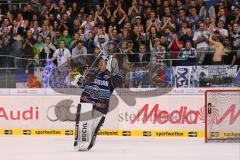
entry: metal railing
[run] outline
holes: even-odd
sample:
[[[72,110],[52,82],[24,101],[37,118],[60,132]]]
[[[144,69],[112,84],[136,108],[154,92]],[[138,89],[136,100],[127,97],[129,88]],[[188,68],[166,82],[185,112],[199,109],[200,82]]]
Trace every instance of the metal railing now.
[[[28,4],[32,4],[34,8],[35,8],[39,10],[40,10],[41,7],[40,3],[39,3],[35,0],[0,0],[0,5],[8,5],[10,9],[12,6],[12,5],[16,5],[21,9]]]
[[[16,88],[16,68],[0,68],[0,88]]]
[[[174,87],[208,87],[212,86],[229,87],[239,87],[240,83],[240,74],[238,66],[230,66],[226,65],[214,66],[173,66],[171,62],[183,62],[187,59],[161,59],[157,62],[129,62],[127,55],[121,54],[112,54],[108,64],[108,68],[112,74],[120,74],[124,83],[122,87],[131,88]],[[6,67],[2,66],[0,69],[0,88],[13,88],[18,87],[20,83],[22,87],[39,87],[39,83],[43,87],[52,87],[49,78],[62,80],[55,86],[74,87],[80,87],[80,85],[76,83],[72,83],[77,75],[83,75],[90,67],[94,68],[98,68],[98,60],[94,65],[93,63],[98,55],[88,54],[86,55],[81,55],[72,59],[72,67],[65,70],[62,69],[62,65],[57,67],[54,63],[48,64],[46,63],[46,59],[41,59],[27,58],[3,55],[0,56],[1,63],[6,57],[11,59],[15,65]],[[39,81],[38,86],[34,86],[33,83],[29,83],[31,75],[35,77],[34,81]],[[22,62],[24,65],[18,67],[18,62]],[[68,82],[65,84],[66,78]],[[82,80],[80,78],[77,82]],[[45,81],[47,76],[48,80]],[[48,71],[49,67],[51,71]],[[44,63],[39,63],[41,61]]]

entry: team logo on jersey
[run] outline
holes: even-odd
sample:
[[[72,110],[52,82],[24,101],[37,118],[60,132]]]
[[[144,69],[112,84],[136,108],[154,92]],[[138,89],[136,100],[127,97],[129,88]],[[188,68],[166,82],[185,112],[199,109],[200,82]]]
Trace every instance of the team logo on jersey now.
[[[109,75],[105,75],[104,78],[106,80],[110,79]]]
[[[95,98],[99,98],[101,93],[99,92],[101,92],[99,87],[94,85],[90,91],[89,94],[92,96],[90,97],[97,99]]]

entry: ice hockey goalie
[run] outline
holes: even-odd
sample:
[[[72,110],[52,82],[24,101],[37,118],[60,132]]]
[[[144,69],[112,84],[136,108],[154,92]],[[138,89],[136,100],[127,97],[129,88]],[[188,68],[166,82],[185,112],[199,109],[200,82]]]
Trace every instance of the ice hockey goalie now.
[[[108,56],[103,55],[100,59],[96,68],[89,70],[85,78],[83,85],[83,92],[80,99],[80,103],[78,106],[77,111],[76,122],[76,126],[75,130],[76,130],[74,145],[75,149],[79,151],[86,151],[90,150],[93,146],[95,142],[97,134],[100,128],[105,121],[105,117],[108,111],[109,103],[110,98],[115,88],[116,84],[111,80],[114,79],[119,81],[116,83],[121,83],[121,77],[116,78],[117,74],[113,77],[107,67]],[[85,113],[87,114],[80,114]]]

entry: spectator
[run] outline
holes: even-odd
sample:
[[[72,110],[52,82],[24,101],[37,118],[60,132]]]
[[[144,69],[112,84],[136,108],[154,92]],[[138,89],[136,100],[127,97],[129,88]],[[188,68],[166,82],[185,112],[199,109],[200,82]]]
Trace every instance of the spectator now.
[[[142,23],[141,16],[136,16],[135,19],[135,25],[139,27],[140,27],[140,28],[143,32],[145,29],[143,24]]]
[[[27,37],[25,39],[23,46],[23,51],[24,55],[23,57],[27,59],[28,62],[30,62],[32,58],[33,60],[34,56],[34,46],[36,42],[37,41],[33,38],[33,34],[31,30],[28,30],[27,33]]]
[[[101,49],[102,50],[107,49],[104,47],[106,47],[108,43],[108,39],[107,41],[104,35],[105,34],[99,34],[101,35],[95,36],[94,43],[95,47],[97,47]],[[98,39],[96,39],[97,36]]]
[[[229,23],[233,22],[234,23],[235,22],[239,24],[240,22],[240,6],[236,7],[235,7],[233,11],[233,13],[230,19],[233,20]],[[239,4],[240,4],[240,3],[239,2]]]
[[[73,33],[74,33],[78,32],[81,26],[81,21],[78,19],[74,19],[73,24]]]
[[[133,43],[133,52],[137,52],[140,44],[143,43],[145,43],[145,35],[141,30],[141,28],[135,25],[133,29],[132,37]]]
[[[37,38],[37,40],[34,46],[34,58],[37,60],[39,60],[39,56],[40,52],[42,52],[44,45],[43,38],[40,34]]]
[[[141,85],[143,87],[148,87],[149,83],[149,72],[148,70],[150,66],[149,61],[150,63],[151,58],[151,54],[147,53],[146,52],[146,48],[145,44],[140,44],[139,49],[139,53],[137,54],[128,54],[128,60],[131,62],[133,62],[133,70],[132,74],[133,86],[137,88]]]
[[[118,18],[118,16],[120,20],[121,19],[125,16],[123,15],[126,15],[126,13],[124,9],[123,10],[121,1],[118,1],[118,5],[116,6],[118,6],[116,10],[115,10],[113,14],[115,18]]]
[[[59,22],[56,20],[53,21],[52,30],[55,31],[59,30]]]
[[[127,27],[125,27],[122,29],[122,33],[120,34],[121,40],[130,40],[131,39],[131,35]]]
[[[211,22],[215,23],[216,21],[216,14],[214,6],[209,6],[203,5],[205,6],[202,6],[199,12],[199,15],[203,21],[206,21],[206,18],[209,17],[211,21]]]
[[[16,4],[13,4],[11,9],[10,12],[13,16],[14,19],[18,18],[17,17],[17,15],[20,11]]]
[[[160,41],[160,39],[159,38],[155,38],[154,42],[154,46],[151,50],[152,55],[151,56],[151,62],[153,63],[160,62],[161,59],[165,59],[166,57],[166,51],[165,47],[161,46]]]
[[[102,10],[99,4],[98,6],[97,4],[96,8],[95,15],[94,19],[96,26],[99,25],[104,25],[106,23],[104,18],[102,14],[101,16],[101,10]]]
[[[23,15],[24,19],[29,20],[27,21],[32,21],[33,19],[34,12],[31,4],[29,4],[26,6],[26,10],[27,11],[23,12]]]
[[[164,31],[164,35],[166,39],[167,44],[168,44],[172,41],[172,37],[173,33],[170,28],[166,28]]]
[[[88,38],[85,43],[85,45],[87,49],[88,53],[93,54],[94,52],[94,47],[95,49],[94,42],[94,35],[92,31],[91,30],[88,34]]]
[[[60,46],[60,43],[62,40],[65,41],[66,48],[69,48],[71,43],[72,39],[69,35],[69,34],[68,30],[64,30],[63,33],[63,34],[61,37],[60,35],[59,42],[58,46]]]
[[[232,27],[231,25],[232,29],[230,32],[230,37],[233,48],[236,50],[240,48],[240,28],[238,23],[233,23]]]
[[[11,36],[9,28],[6,26],[5,25],[2,29],[2,33],[0,37],[0,47],[1,45],[0,49],[4,52],[10,52],[11,50],[11,46],[12,36]]]
[[[167,50],[168,44],[166,37],[162,35],[160,38],[160,45],[166,48]]]
[[[16,56],[15,61],[15,66],[18,68],[24,68],[24,64],[22,59],[20,58],[23,58],[23,54],[24,54],[22,50],[23,46],[24,40],[23,36],[20,33],[22,32],[18,31],[17,35],[13,37],[13,43],[12,47],[14,48],[13,52],[13,56]]]
[[[16,19],[13,20],[13,25],[10,31],[10,35],[11,33],[13,37],[17,35],[18,33],[19,28],[20,28],[18,23]]]
[[[196,31],[197,29],[198,22],[200,19],[200,18],[197,13],[197,9],[194,7],[193,6],[190,10],[190,13],[189,22],[191,26],[193,31]]]
[[[224,21],[220,19],[217,24],[217,29],[223,37],[228,37],[228,30],[224,28]]]
[[[139,54],[136,54],[136,58],[135,61],[138,62],[150,62],[151,54],[147,53],[146,52],[146,48],[145,44],[140,44],[139,49]]]
[[[128,50],[128,42],[126,41],[122,41],[120,44],[120,52],[123,54],[127,54]]]
[[[84,47],[84,42],[82,41],[78,41],[77,44],[78,45],[74,47],[72,51],[72,59],[74,64],[80,64],[78,63],[82,64],[86,64],[86,60],[87,50],[85,46]]]
[[[53,33],[51,40],[54,45],[57,46],[58,46],[58,45],[60,41],[61,34],[59,30],[55,30]]]
[[[106,42],[110,41],[109,40],[109,37],[107,33],[105,32],[105,28],[102,26],[100,26],[98,27],[96,32],[97,32],[95,36],[94,43],[97,43],[98,39],[100,35],[103,35]]]
[[[162,25],[162,30],[169,28],[170,30],[174,31],[176,29],[176,25],[172,22],[172,18],[169,16],[170,17],[165,17],[163,23],[164,21],[163,27]]]
[[[196,44],[197,54],[197,64],[203,64],[203,63],[205,59],[205,55],[208,53],[209,49],[208,40],[209,36],[209,32],[206,30],[205,25],[203,22],[200,22],[199,25],[199,30],[195,32],[194,33],[193,39],[195,46]]]
[[[226,55],[224,58],[224,64],[231,65],[232,65],[236,64],[237,56],[237,52],[236,50],[232,50],[232,46],[230,42],[229,38],[225,37],[224,40],[223,44],[224,46],[224,51]]]
[[[138,5],[138,0],[132,0],[132,5],[128,10],[128,16],[129,16],[133,17],[139,14],[140,13],[140,9]]]
[[[107,53],[110,54],[115,54],[117,51],[116,43],[113,41],[109,41],[107,48]]]
[[[81,28],[84,28],[84,33],[85,39],[88,39],[88,32],[93,31],[93,30],[95,26],[95,24],[94,20],[93,15],[89,15],[89,16],[86,21],[83,21],[82,25],[81,23]]]
[[[126,50],[127,54],[133,54],[133,44],[132,40],[128,40],[127,43],[127,52]]]
[[[184,28],[182,29],[182,33],[180,38],[181,42],[182,40],[184,44],[188,41],[191,41],[193,44],[193,34],[191,28]]]
[[[147,36],[149,46],[147,47],[150,48],[151,51],[151,47],[152,49],[155,42],[155,39],[160,37],[159,32],[159,30],[158,32],[155,26],[152,26],[150,29],[150,31]]]
[[[1,54],[2,56],[0,58],[1,59],[1,63],[3,66],[4,67],[12,67],[13,65],[13,59],[8,56],[11,54],[12,41],[12,37],[10,33],[9,28],[6,26],[4,26],[2,30],[2,35],[0,37],[0,51],[2,52]]]
[[[182,8],[183,9],[179,9],[179,12],[178,17],[176,21],[177,21],[177,28],[178,30],[182,30],[183,25],[186,24],[187,24],[187,18],[188,18],[184,9]],[[186,25],[185,27],[187,27]]]
[[[171,56],[173,59],[177,59],[178,58],[178,54],[183,45],[182,43],[178,38],[177,34],[175,32],[172,36],[172,40],[168,46],[168,50],[169,49],[171,53]],[[173,64],[176,65],[176,64],[177,63]]]
[[[109,30],[109,36],[111,41],[114,41],[114,43],[119,44],[120,42],[120,37],[116,28],[113,28],[113,26],[108,26],[110,27]]]
[[[160,29],[160,23],[159,19],[156,18],[156,15],[154,11],[151,11],[149,19],[146,21],[146,29],[147,27],[146,31],[147,33],[150,29],[150,28],[154,26],[159,33]],[[169,22],[170,24],[170,21]]]
[[[169,6],[171,5],[167,3],[169,2],[167,2],[165,0],[164,5],[164,16],[161,21],[165,23],[165,22],[169,23],[168,20],[171,20],[172,23],[175,23],[176,19],[174,15],[173,15]]]
[[[190,41],[186,41],[185,46],[185,47],[180,50],[178,57],[180,59],[187,59],[183,61],[180,61],[180,65],[185,66],[192,66],[196,65],[196,59],[197,53],[196,49],[192,47],[192,42]]]
[[[153,6],[155,11],[157,15],[159,15],[160,18],[162,18],[164,14],[164,10],[163,5],[161,0],[156,0],[156,2]]]
[[[75,33],[73,39],[73,40],[70,44],[69,49],[71,50],[76,47],[78,42],[80,39],[80,37],[78,33]]]
[[[209,38],[209,42],[211,45],[215,50],[215,52],[212,59],[212,64],[215,65],[219,65],[223,64],[224,47],[223,44],[223,38],[220,33],[215,33],[214,35],[214,24],[211,24],[210,29],[209,27],[210,34]]]
[[[226,14],[227,16],[225,9],[226,8],[220,8],[217,15],[217,21],[221,20],[220,19],[225,23],[226,21],[226,16],[227,18]]]
[[[52,44],[51,39],[52,38],[48,37],[45,39],[45,43],[43,45],[43,49],[39,56],[40,60],[40,66],[44,66],[45,62],[46,59],[50,59],[52,58],[54,53],[56,50],[56,48],[54,44]]]
[[[66,41],[62,40],[60,42],[60,48],[55,51],[51,60],[53,60],[51,61],[57,60],[57,64],[58,68],[60,66],[66,65],[70,67],[71,67],[71,54],[69,50],[69,48],[68,50],[65,46],[65,42]]]
[[[49,28],[44,24],[43,26],[42,24],[42,28],[41,31],[36,31],[39,32],[40,32],[40,34],[45,40],[48,35],[49,37],[50,32]],[[38,34],[38,33],[37,32],[37,34]]]
[[[60,19],[60,21],[59,28],[61,32],[68,31],[69,33],[71,26],[71,25],[69,21],[68,16],[69,15],[65,14],[64,13],[63,18]]]
[[[12,29],[12,24],[11,26],[10,22],[8,18],[4,18],[4,19],[0,28],[0,37],[3,33],[3,28],[6,27],[7,27],[9,31]]]

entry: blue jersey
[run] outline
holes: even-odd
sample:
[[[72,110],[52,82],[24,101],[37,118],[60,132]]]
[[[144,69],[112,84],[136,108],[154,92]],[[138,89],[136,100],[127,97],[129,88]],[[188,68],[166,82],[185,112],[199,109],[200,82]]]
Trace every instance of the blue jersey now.
[[[92,69],[94,70],[90,70],[86,77],[86,79],[83,85],[83,89],[84,89],[83,93],[82,93],[80,101],[86,103],[92,103],[94,108],[95,109],[105,114],[107,113],[109,104],[109,101],[113,91],[114,91],[114,85],[112,84],[110,72],[107,70],[106,70],[103,72],[102,72],[98,69]]]

